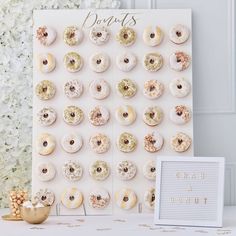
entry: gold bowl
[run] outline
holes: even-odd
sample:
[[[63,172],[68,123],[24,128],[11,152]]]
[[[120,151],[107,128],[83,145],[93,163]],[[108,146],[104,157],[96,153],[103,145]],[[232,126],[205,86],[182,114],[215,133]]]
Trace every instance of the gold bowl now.
[[[50,211],[51,207],[50,206],[40,207],[34,207],[28,208],[30,207],[25,207],[21,206],[20,211],[22,219],[27,222],[31,224],[39,224],[43,222],[48,218]]]

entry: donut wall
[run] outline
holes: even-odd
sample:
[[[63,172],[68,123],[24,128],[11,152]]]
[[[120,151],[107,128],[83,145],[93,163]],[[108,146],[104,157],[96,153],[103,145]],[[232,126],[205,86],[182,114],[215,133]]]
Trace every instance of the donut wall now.
[[[191,25],[191,9],[153,10],[126,10],[43,10],[34,12],[33,52],[33,87],[34,91],[33,102],[33,135],[32,194],[36,200],[48,205],[52,205],[52,214],[61,215],[99,215],[110,214],[153,213],[155,194],[154,190],[156,174],[155,161],[160,155],[193,156],[192,84],[192,48]]]

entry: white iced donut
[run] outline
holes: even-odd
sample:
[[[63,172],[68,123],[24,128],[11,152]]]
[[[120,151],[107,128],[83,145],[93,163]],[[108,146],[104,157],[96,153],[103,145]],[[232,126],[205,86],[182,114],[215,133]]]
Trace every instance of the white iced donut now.
[[[99,126],[103,125],[107,123],[110,117],[110,115],[108,109],[103,106],[96,106],[96,107],[92,109],[89,113],[89,120],[91,124],[95,126]]]
[[[163,119],[164,114],[162,109],[160,107],[156,106],[151,106],[153,107],[148,107],[144,110],[143,115],[143,120],[145,123],[146,124],[150,126],[155,126],[161,123]]]
[[[48,73],[54,70],[54,69],[56,65],[56,61],[54,56],[50,53],[42,53],[38,55],[38,67],[39,71],[41,71],[43,73]]]
[[[178,79],[174,79],[170,82],[169,87],[171,93],[174,97],[181,98],[186,96],[190,93],[191,87],[190,83],[185,79],[183,78],[176,78]]]
[[[171,138],[171,146],[174,151],[179,152],[184,152],[188,150],[191,145],[192,141],[190,137],[186,134],[181,132],[179,132]]]
[[[191,117],[191,112],[190,108],[186,107],[188,106],[181,105],[180,105],[173,107],[170,111],[170,117],[171,121],[175,123],[176,124],[181,125],[186,123],[190,121]]]
[[[37,118],[39,123],[43,126],[49,126],[53,124],[56,120],[57,116],[56,112],[53,108],[49,107],[44,107],[44,108],[40,110],[37,114]]]
[[[97,53],[93,54],[90,58],[89,63],[91,69],[95,72],[100,73],[105,71],[109,68],[110,64],[110,60],[109,56],[105,53]]]
[[[52,180],[55,176],[56,175],[56,171],[55,167],[52,163],[48,162],[49,163],[42,163],[38,165],[37,172],[38,178],[39,180],[44,182]]]
[[[143,33],[143,40],[145,44],[152,47],[155,46],[159,45],[162,41],[163,40],[163,36],[164,36],[162,31],[160,27],[156,26],[155,27],[149,26],[147,27],[146,27]]]
[[[149,161],[145,163],[143,167],[143,173],[146,179],[147,178],[149,180],[155,180],[156,178],[156,166],[155,161]]]
[[[134,191],[130,189],[124,188],[115,193],[115,201],[118,207],[125,210],[128,210],[132,208],[136,205],[137,201],[137,197]]]
[[[70,52],[66,54],[65,55],[63,59],[63,62],[65,67],[69,73],[70,72],[73,73],[81,70],[83,66],[84,62],[83,64],[83,59],[78,53],[74,52]]]
[[[81,148],[83,144],[83,141],[81,136],[74,133],[70,133],[72,134],[67,134],[62,137],[61,142],[62,147],[65,151],[69,153],[73,153],[78,152]]]
[[[122,180],[129,180],[134,178],[136,174],[137,170],[136,166],[133,162],[129,161],[126,160],[126,161],[119,162],[117,166],[116,170],[118,177]]]
[[[129,125],[133,123],[135,121],[136,117],[136,113],[133,107],[129,105],[124,105],[119,107],[118,107],[115,112],[115,116],[117,121],[122,125]]]
[[[126,132],[124,132],[120,134],[117,139],[117,148],[121,151],[127,153],[131,152],[135,150],[137,146],[137,140],[134,135],[131,135],[133,134]]]
[[[83,202],[83,196],[81,192],[75,187],[71,187],[73,188],[68,188],[64,189],[64,190],[61,195],[61,202],[66,208],[73,209],[80,207]]]
[[[187,41],[189,37],[190,31],[189,33],[189,29],[185,26],[180,24],[178,24],[174,26],[170,29],[169,34],[169,36],[170,40],[176,44],[181,44]]]
[[[119,31],[116,36],[116,39],[121,45],[126,46],[130,46],[135,43],[136,37],[136,33],[133,28],[127,27],[122,27]]]
[[[80,97],[83,92],[83,86],[81,82],[79,80],[75,79],[73,80],[67,81],[64,85],[64,94],[69,98],[76,98]]]
[[[70,181],[76,181],[80,180],[83,174],[83,170],[82,167],[78,161],[71,161],[71,160],[67,162],[62,166],[62,173],[65,178]]]
[[[91,148],[94,152],[99,154],[107,152],[110,147],[110,140],[108,136],[104,134],[103,134],[100,133],[96,134],[90,137],[89,143]]]
[[[116,63],[118,68],[122,71],[127,72],[131,70],[135,67],[137,63],[137,59],[135,55],[133,53],[125,52],[126,53],[119,54],[116,59]]]
[[[63,37],[64,41],[64,42],[70,46],[78,45],[78,44],[82,42],[83,38],[83,31],[77,27],[75,26],[71,26],[67,27],[64,31]]]
[[[160,133],[156,132],[158,131],[153,131],[152,133],[148,134],[144,137],[144,146],[145,150],[152,153],[155,152],[159,151],[162,147],[164,142],[164,140]]]
[[[110,196],[108,192],[103,188],[99,188],[94,190],[89,194],[89,204],[92,208],[97,209],[103,209],[107,207],[110,201]]]
[[[110,37],[110,33],[108,29],[104,26],[96,26],[94,27],[90,30],[89,37],[91,41],[92,42],[96,45],[102,45],[106,43],[109,39]]]
[[[104,99],[109,96],[110,92],[110,87],[108,83],[105,80],[101,79],[96,79],[94,80],[90,83],[89,88],[90,95],[94,98],[99,100]]]
[[[103,181],[104,180],[109,176],[110,172],[110,170],[108,164],[104,161],[103,161],[98,160],[91,164],[91,165],[89,169],[90,176],[94,179],[99,181]]]
[[[55,40],[57,35],[56,31],[52,28],[48,26],[42,26],[38,27],[38,28],[36,32],[36,37],[41,44],[45,46],[48,46],[52,44]]]
[[[158,98],[163,94],[164,90],[164,85],[160,82],[159,82],[156,80],[149,80],[144,83],[144,85],[143,92],[144,96],[148,98],[149,99],[154,99]]]
[[[137,87],[134,81],[131,80],[127,78],[123,79],[117,83],[116,88],[118,94],[124,98],[129,98],[133,97],[136,93],[137,91]]]
[[[45,156],[51,154],[54,150],[56,146],[56,142],[54,137],[50,134],[46,133],[42,133],[37,137],[36,144],[36,150],[38,154]]]
[[[49,206],[53,205],[53,204],[55,200],[55,196],[53,192],[54,191],[50,191],[52,190],[45,188],[47,189],[41,189],[37,192],[36,193],[34,197],[34,199],[38,202],[42,203],[45,206]]]
[[[81,123],[84,118],[84,114],[82,110],[79,107],[75,106],[68,106],[64,109],[63,114],[63,118],[66,123],[70,125],[77,125]]]
[[[177,52],[176,52],[170,55],[169,61],[171,69],[172,69],[176,71],[182,71],[188,68],[190,64],[190,56],[183,52],[179,51]]]
[[[150,189],[145,191],[144,194],[144,205],[148,208],[152,210],[154,209],[155,205],[155,188],[150,188]]]
[[[56,92],[56,86],[53,84],[54,83],[48,80],[43,80],[41,81],[36,85],[35,89],[35,93],[38,98],[42,100],[47,100],[51,99],[55,96]]]
[[[163,59],[162,55],[161,55],[157,53],[149,53],[145,55],[143,59],[143,65],[146,70],[151,72],[155,72],[159,70],[163,65]]]

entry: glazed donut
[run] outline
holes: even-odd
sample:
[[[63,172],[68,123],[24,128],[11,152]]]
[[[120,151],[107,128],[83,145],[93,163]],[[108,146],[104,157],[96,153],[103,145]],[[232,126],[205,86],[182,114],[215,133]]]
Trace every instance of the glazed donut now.
[[[64,41],[67,45],[72,46],[77,45],[82,42],[83,38],[83,31],[77,27],[75,26],[70,26],[68,27],[64,30],[64,32],[63,37]]]
[[[144,196],[144,205],[148,208],[152,210],[154,209],[155,205],[155,188],[150,188],[150,189],[145,191]]]
[[[143,59],[143,65],[146,70],[151,72],[155,72],[159,70],[163,65],[163,59],[162,55],[161,55],[157,53],[149,53],[145,55]]]
[[[115,193],[115,200],[118,207],[125,210],[128,210],[132,208],[136,205],[137,199],[137,197],[134,191],[130,189],[124,188]]]
[[[154,107],[149,107],[145,109],[143,115],[143,119],[144,123],[150,126],[155,126],[161,123],[163,119],[164,114],[163,113],[162,109],[161,108],[157,106],[152,106]]]
[[[89,88],[90,95],[94,98],[99,100],[104,99],[109,96],[110,92],[110,88],[108,83],[105,80],[101,79],[96,79],[94,80],[90,83]]]
[[[90,30],[89,37],[92,43],[94,43],[96,45],[102,45],[106,43],[109,39],[110,37],[110,33],[108,29],[109,28],[107,28],[103,26],[96,26],[94,27]]]
[[[62,137],[61,142],[62,148],[68,153],[73,153],[78,152],[81,148],[83,144],[83,141],[81,136],[74,133],[70,133],[72,134],[67,134]]]
[[[171,93],[174,97],[181,98],[186,96],[190,93],[191,87],[190,83],[185,79],[184,78],[180,78],[178,79],[174,79],[170,82],[169,87]]]
[[[159,82],[156,80],[149,80],[144,83],[144,85],[143,92],[144,96],[148,98],[149,99],[154,99],[158,98],[163,94],[164,90],[164,85],[160,82]]]
[[[55,197],[54,193],[50,190],[46,188],[47,189],[40,189],[37,193],[36,191],[35,197],[34,197],[36,201],[41,203],[45,206],[49,206],[53,205],[54,201],[55,201]]]
[[[159,151],[162,147],[164,142],[164,140],[162,136],[156,131],[151,132],[153,133],[147,134],[144,138],[144,146],[145,150],[152,153],[155,152]]]
[[[92,164],[89,169],[90,176],[94,179],[99,181],[103,181],[104,180],[109,176],[110,172],[108,164],[104,161],[103,161],[98,160],[93,163]]]
[[[56,66],[56,61],[53,55],[49,53],[42,53],[38,55],[38,59],[37,64],[38,62],[38,68],[40,72],[44,73],[48,73],[52,71],[53,71]]]
[[[190,146],[192,142],[191,138],[186,134],[181,132],[178,133],[174,136],[171,138],[171,146],[174,151],[179,152],[184,152],[189,149]]]
[[[179,105],[174,107],[170,110],[170,117],[171,121],[175,123],[176,124],[181,125],[186,123],[190,121],[191,117],[191,112],[189,108],[183,105]]]
[[[156,26],[157,27],[153,27],[149,26],[150,27],[146,27],[143,33],[143,40],[145,44],[152,47],[155,46],[159,45],[162,42],[163,38],[163,33],[160,27]]]
[[[130,180],[134,178],[136,174],[137,170],[136,166],[133,162],[129,161],[125,160],[127,161],[123,161],[119,163],[118,163],[116,171],[118,176],[121,180]]]
[[[75,161],[69,161],[65,163],[62,167],[62,173],[65,178],[70,181],[76,181],[80,180],[83,174],[83,170],[82,167],[79,162]]]
[[[66,208],[73,209],[80,207],[83,202],[83,196],[81,192],[75,187],[71,187],[73,188],[68,188],[64,189],[64,190],[61,195],[61,202]]]
[[[104,134],[99,133],[97,134],[96,134],[90,137],[89,143],[91,148],[94,152],[99,154],[104,153],[108,151],[110,147],[110,140],[108,136]]]
[[[41,44],[45,46],[48,46],[52,44],[55,40],[57,35],[56,31],[52,28],[47,26],[41,26],[40,28],[39,26],[36,32],[36,37]]]
[[[120,106],[116,109],[115,114],[116,120],[122,125],[129,125],[133,123],[135,121],[136,117],[136,113],[133,107],[129,105],[122,105],[124,106]]]
[[[48,80],[44,80],[40,82],[36,85],[35,92],[37,97],[42,100],[48,100],[54,97],[54,96],[56,92],[56,88],[54,84],[50,81]]]
[[[38,165],[37,171],[37,175],[39,180],[44,182],[49,181],[53,179],[54,179],[54,178],[56,174],[56,170],[53,164],[49,162],[47,163],[43,163]]]
[[[121,28],[116,36],[116,39],[121,45],[126,46],[130,46],[135,43],[136,37],[136,33],[132,28],[128,27],[125,27]]]
[[[123,79],[117,84],[117,88],[116,88],[119,95],[125,98],[129,98],[133,97],[136,93],[137,92],[137,88],[135,84],[132,80],[128,79]]]
[[[76,79],[68,81],[64,84],[64,94],[69,98],[76,98],[80,97],[83,92],[83,86],[81,82],[80,82]]]
[[[149,161],[145,163],[143,167],[143,173],[146,179],[147,178],[149,180],[155,180],[156,178],[156,165],[154,161]]]
[[[117,146],[120,151],[127,153],[134,151],[137,145],[137,139],[131,134],[127,132],[125,132],[121,134],[120,135],[117,140]]]
[[[91,124],[95,126],[99,126],[103,125],[107,123],[110,117],[109,111],[103,106],[96,106],[96,107],[92,109],[89,113],[89,120]]]
[[[64,109],[63,114],[63,118],[66,123],[70,125],[77,125],[81,123],[84,118],[84,116],[83,112],[79,107],[75,106],[68,106]]]
[[[49,107],[44,107],[44,108],[40,110],[37,114],[37,118],[39,123],[41,124],[39,125],[45,126],[49,126],[53,124],[56,120],[57,116],[56,112],[53,108]]]
[[[179,24],[178,24],[174,26],[170,29],[169,33],[169,37],[172,42],[176,44],[181,44],[187,41],[189,37],[189,30],[186,26]]]
[[[54,137],[50,134],[46,133],[42,133],[37,137],[36,144],[36,150],[38,154],[45,156],[51,154],[54,150],[56,146],[56,141]]]
[[[100,73],[105,71],[109,68],[110,64],[110,60],[109,56],[105,53],[97,53],[93,54],[90,58],[89,63],[91,69],[95,72]]]
[[[190,56],[183,52],[177,51],[179,52],[176,52],[170,55],[170,60],[169,58],[171,70],[172,69],[176,71],[182,71],[188,68],[190,64]]]
[[[70,52],[66,54],[65,55],[63,60],[64,64],[64,65],[68,72],[69,72],[73,73],[78,71],[82,69],[83,65],[83,60],[82,58],[78,53],[74,52]]]
[[[116,62],[117,66],[121,71],[126,72],[130,71],[131,70],[135,67],[137,63],[137,59],[135,55],[133,53],[125,52],[126,53],[119,54],[116,59]]]
[[[97,209],[103,209],[107,207],[110,201],[110,196],[108,192],[103,188],[98,188],[100,189],[96,189],[91,192],[90,191],[89,198],[89,204],[92,208]]]

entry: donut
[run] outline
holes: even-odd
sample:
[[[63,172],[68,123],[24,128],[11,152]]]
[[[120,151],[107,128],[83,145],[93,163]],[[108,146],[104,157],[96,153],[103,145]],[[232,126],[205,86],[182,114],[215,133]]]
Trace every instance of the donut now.
[[[92,43],[94,43],[96,45],[102,45],[106,43],[109,39],[110,37],[110,33],[108,29],[104,26],[95,26],[90,30],[89,37]]]
[[[190,121],[191,117],[191,112],[189,108],[183,105],[179,105],[174,107],[170,110],[170,118],[173,123],[180,125],[185,124]]]
[[[57,115],[56,111],[53,108],[49,107],[45,107],[41,109],[37,114],[37,118],[40,125],[45,126],[49,126],[51,125],[56,121]]]
[[[96,107],[92,109],[89,113],[89,120],[92,125],[96,126],[100,126],[106,124],[108,122],[110,115],[108,109],[103,106],[96,106]]]
[[[156,106],[151,106],[153,107],[149,107],[144,110],[143,115],[143,119],[144,123],[150,126],[155,126],[161,123],[163,119],[164,114],[163,113],[162,109],[160,107]]]
[[[104,161],[103,161],[98,160],[91,164],[91,165],[89,169],[89,173],[92,178],[99,181],[103,181],[104,180],[109,176],[110,172],[108,164]]]
[[[164,85],[160,82],[159,82],[156,80],[149,80],[144,83],[144,85],[143,92],[144,96],[148,98],[149,99],[154,99],[158,98],[163,94],[164,90]]]
[[[178,79],[174,79],[170,82],[169,87],[171,93],[174,97],[181,98],[186,96],[190,93],[191,87],[190,83],[185,79],[183,78],[176,78]]]
[[[163,59],[162,55],[161,55],[157,53],[149,53],[145,55],[144,56],[143,61],[143,65],[146,70],[151,72],[155,72],[159,70],[163,65]]]
[[[49,206],[53,205],[53,204],[55,200],[55,196],[53,192],[54,191],[50,191],[52,190],[45,188],[47,189],[40,189],[37,193],[36,191],[35,197],[34,197],[36,201],[41,203],[45,206]]]
[[[35,88],[35,92],[37,97],[42,100],[48,100],[54,97],[54,96],[56,92],[56,88],[55,86],[51,81],[47,80],[43,80],[37,84]]]
[[[130,180],[134,178],[136,174],[137,170],[136,166],[133,162],[125,160],[126,161],[119,162],[117,166],[116,170],[118,177],[122,180]]]
[[[91,69],[95,72],[100,73],[105,71],[109,68],[110,64],[110,60],[109,56],[105,53],[97,53],[93,54],[90,58],[89,63]]]
[[[67,97],[71,99],[72,98],[76,98],[80,97],[83,92],[83,87],[82,83],[79,80],[75,79],[73,80],[67,81],[64,85],[64,93]]]
[[[68,153],[73,153],[78,152],[81,148],[83,144],[83,141],[81,136],[74,133],[70,133],[72,134],[67,134],[62,137],[61,141],[61,145],[64,150]]]
[[[187,41],[189,37],[190,31],[189,33],[189,29],[185,26],[180,24],[178,24],[174,26],[170,29],[169,33],[169,37],[172,42],[176,44],[181,44]]]
[[[110,147],[110,140],[108,136],[104,134],[100,133],[98,133],[90,137],[89,143],[91,148],[94,152],[99,154],[104,153],[108,151]]]
[[[145,135],[144,140],[144,149],[149,152],[153,153],[158,151],[162,148],[164,141],[163,136],[162,138],[161,134],[156,131],[153,131],[152,133]]]
[[[155,180],[156,178],[156,166],[155,161],[147,161],[144,165],[143,167],[143,171],[144,177],[148,179],[149,180]]]
[[[83,112],[79,107],[75,106],[68,106],[64,109],[63,114],[63,118],[66,123],[70,125],[77,125],[81,123],[84,118],[84,116]]]
[[[183,52],[177,51],[179,52],[176,52],[170,55],[169,61],[171,69],[175,70],[176,71],[182,71],[188,68],[190,64],[190,56]]]
[[[149,209],[153,210],[155,206],[155,188],[151,188],[147,190],[144,193],[144,205]]]
[[[119,54],[116,59],[116,62],[117,66],[121,71],[126,72],[130,71],[135,67],[137,63],[137,59],[135,55],[133,53],[125,52],[126,53]]]
[[[120,106],[116,109],[115,114],[116,120],[122,125],[129,125],[133,123],[135,121],[136,117],[136,113],[133,107],[129,105],[122,105],[124,106]]]
[[[115,193],[115,201],[118,207],[125,210],[128,210],[132,208],[136,205],[137,201],[137,197],[134,191],[130,189],[127,188],[123,188],[121,189]]]
[[[108,192],[103,188],[99,188],[94,190],[89,193],[89,204],[92,208],[97,209],[103,209],[107,207],[110,201],[110,196]]]
[[[137,88],[135,84],[132,80],[128,79],[123,79],[117,84],[116,89],[119,95],[125,98],[129,98],[133,97],[136,93],[137,92]]]
[[[136,33],[132,28],[128,27],[122,27],[119,31],[116,36],[116,40],[122,45],[125,46],[130,46],[135,43],[136,37]]]
[[[57,35],[56,31],[52,28],[48,26],[40,26],[39,28],[38,26],[36,33],[36,37],[37,39],[40,43],[41,44],[45,46],[48,46],[52,44],[55,40]]]
[[[152,47],[155,46],[159,45],[162,41],[163,40],[163,36],[164,36],[162,31],[160,27],[156,26],[155,27],[149,26],[147,27],[146,27],[143,33],[143,40],[145,44]]]
[[[64,65],[68,72],[69,72],[73,73],[78,71],[82,69],[83,65],[83,60],[82,58],[78,53],[74,52],[70,52],[66,54],[65,55],[63,60],[64,64]]]
[[[42,53],[38,55],[37,62],[39,71],[43,73],[48,73],[52,71],[53,71],[56,66],[56,61],[54,57],[51,53]]]
[[[179,132],[171,138],[171,146],[174,151],[179,152],[184,152],[188,150],[192,142],[191,138],[186,134],[181,132]]]
[[[78,161],[71,161],[71,160],[67,162],[62,166],[62,173],[65,178],[66,179],[70,181],[76,181],[80,180],[83,174],[83,170],[82,167]]]
[[[72,188],[68,188],[64,189],[64,190],[61,195],[61,202],[66,208],[73,209],[80,207],[83,202],[83,196],[81,192],[75,187],[70,187]]]
[[[83,38],[83,31],[77,27],[75,26],[70,26],[66,28],[65,28],[64,32],[63,37],[64,42],[68,45],[71,46],[77,45],[82,42]]]
[[[37,170],[37,175],[39,180],[44,182],[49,181],[53,179],[54,179],[54,178],[56,174],[56,170],[53,164],[49,162],[47,163],[42,163],[38,165]]]
[[[110,92],[110,87],[109,85],[105,80],[101,79],[96,79],[92,81],[89,86],[89,92],[92,97],[99,100],[104,99],[109,96]]]
[[[117,140],[117,146],[120,151],[127,153],[134,151],[137,145],[137,140],[131,133],[125,132],[121,134],[120,135]]]
[[[36,144],[36,150],[38,154],[45,156],[51,154],[55,149],[56,145],[56,141],[54,137],[51,134],[47,133],[42,133],[37,137]]]

